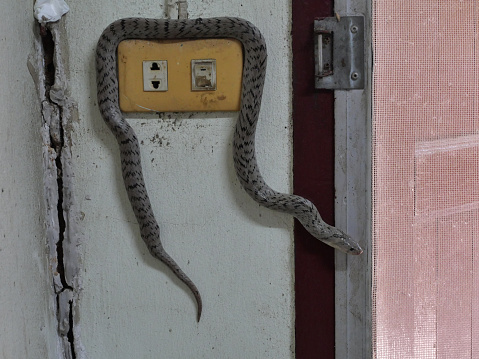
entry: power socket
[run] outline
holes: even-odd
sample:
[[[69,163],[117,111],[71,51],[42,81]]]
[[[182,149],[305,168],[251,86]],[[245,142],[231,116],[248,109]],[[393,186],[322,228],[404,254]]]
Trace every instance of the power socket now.
[[[222,111],[239,111],[242,80],[243,58],[243,50],[241,42],[231,39],[188,39],[166,40],[149,40],[131,39],[120,42],[117,53],[118,65],[119,99],[120,109],[124,112],[199,112]],[[201,60],[194,63],[192,67],[192,60]],[[216,61],[216,72],[214,67]]]
[[[168,69],[166,60],[155,60],[151,61],[143,61],[143,90],[146,92],[163,92],[168,90]]]

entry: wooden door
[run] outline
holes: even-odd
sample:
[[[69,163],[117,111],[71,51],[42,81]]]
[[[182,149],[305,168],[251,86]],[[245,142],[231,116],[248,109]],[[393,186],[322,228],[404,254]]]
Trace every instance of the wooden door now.
[[[326,222],[334,224],[334,92],[314,90],[313,22],[315,18],[333,16],[333,4],[332,0],[316,1],[292,0],[293,87],[294,193],[310,199],[317,207]],[[296,220],[295,227],[295,298],[296,312],[296,359],[320,358],[325,359],[333,359],[335,355],[335,346],[334,259],[334,249],[315,239]]]

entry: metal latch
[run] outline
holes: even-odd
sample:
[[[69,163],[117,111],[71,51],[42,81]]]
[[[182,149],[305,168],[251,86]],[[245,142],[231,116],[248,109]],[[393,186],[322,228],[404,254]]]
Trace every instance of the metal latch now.
[[[364,16],[337,16],[314,21],[315,47],[315,88],[320,89],[336,89],[341,90],[360,89],[364,88],[365,69],[364,62]]]

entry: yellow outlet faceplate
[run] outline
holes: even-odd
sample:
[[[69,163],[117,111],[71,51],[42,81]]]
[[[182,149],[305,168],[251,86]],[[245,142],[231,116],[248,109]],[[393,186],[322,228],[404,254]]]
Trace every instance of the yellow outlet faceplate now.
[[[161,40],[157,41],[145,40],[126,40],[121,42],[118,47],[118,68],[120,109],[125,112],[175,112],[218,111],[239,111],[243,63],[243,53],[241,42],[231,39],[200,39],[198,40]],[[216,90],[206,91],[192,91],[191,60],[200,60],[203,59],[216,59]],[[168,90],[163,92],[145,92],[143,84],[143,61],[157,61],[166,59],[168,72],[167,76]]]

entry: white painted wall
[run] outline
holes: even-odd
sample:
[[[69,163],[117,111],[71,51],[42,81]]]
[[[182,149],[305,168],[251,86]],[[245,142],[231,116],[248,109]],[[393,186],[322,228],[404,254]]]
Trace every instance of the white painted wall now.
[[[47,252],[44,238],[43,203],[42,144],[40,129],[43,124],[34,84],[27,68],[27,59],[33,48],[33,29],[32,0],[0,2],[0,11],[3,17],[0,23],[0,201],[0,353],[1,359],[20,358],[47,358],[56,356],[55,338],[56,329],[47,264]]]
[[[78,102],[79,120],[73,131],[73,152],[77,206],[81,212],[83,287],[78,313],[82,342],[89,358],[294,358],[294,335],[292,218],[260,207],[241,189],[233,169],[231,143],[236,114],[171,114],[130,118],[141,142],[146,181],[162,232],[164,246],[197,284],[203,296],[204,308],[201,322],[196,324],[196,306],[188,290],[160,263],[151,257],[142,241],[121,180],[117,144],[100,117],[96,104],[94,49],[100,33],[112,21],[126,16],[165,17],[161,1],[143,1],[138,5],[130,1],[85,0],[70,3],[71,10],[66,18],[72,97]],[[44,197],[40,106],[33,82],[27,70],[27,58],[33,47],[33,27],[32,0],[19,0],[0,4],[4,19],[0,24],[0,109],[0,165],[0,358],[59,358],[51,283],[44,234]],[[270,56],[257,139],[258,160],[267,182],[275,189],[286,192],[291,191],[291,110],[290,1],[211,1],[189,0],[189,17],[239,16],[256,23],[266,38]]]
[[[233,171],[231,142],[237,113],[217,114],[174,114],[129,117],[141,142],[145,179],[161,229],[164,246],[198,286],[203,296],[204,308],[201,323],[196,323],[196,305],[187,288],[176,279],[165,266],[150,256],[142,240],[122,183],[117,142],[100,117],[96,103],[94,51],[98,37],[107,25],[118,18],[134,16],[149,17],[164,17],[162,2],[155,0],[136,2],[121,0],[110,1],[86,0],[69,3],[71,10],[66,20],[70,57],[71,94],[78,103],[79,119],[73,130],[76,199],[83,217],[81,226],[85,239],[83,247],[83,288],[79,308],[82,341],[89,358],[294,358],[294,323],[292,218],[260,207],[242,190]],[[275,189],[286,192],[291,190],[291,136],[290,111],[291,107],[290,4],[288,0],[242,1],[217,0],[213,1],[189,0],[188,7],[190,17],[238,16],[248,19],[259,27],[266,39],[269,51],[268,70],[257,136],[259,164],[268,183]]]

